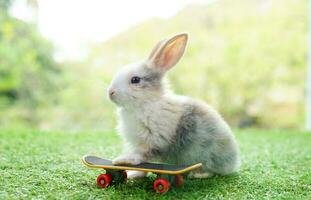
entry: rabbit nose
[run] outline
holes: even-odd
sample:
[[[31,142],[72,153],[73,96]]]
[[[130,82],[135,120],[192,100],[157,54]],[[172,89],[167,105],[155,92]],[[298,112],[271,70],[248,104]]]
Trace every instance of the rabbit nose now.
[[[116,92],[110,89],[109,90],[109,96],[112,97],[115,93]]]

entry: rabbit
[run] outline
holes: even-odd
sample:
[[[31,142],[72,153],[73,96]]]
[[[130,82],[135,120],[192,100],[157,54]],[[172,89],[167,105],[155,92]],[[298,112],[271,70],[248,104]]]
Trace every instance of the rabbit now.
[[[185,165],[199,163],[203,164],[202,168],[196,170],[189,174],[189,177],[196,178],[206,178],[216,174],[221,175],[226,175],[234,172],[238,170],[240,166],[240,155],[238,146],[234,136],[230,128],[218,112],[204,102],[187,97],[174,94],[170,89],[165,75],[181,58],[185,51],[188,39],[188,33],[180,33],[168,39],[160,41],[153,49],[147,59],[124,67],[114,76],[108,90],[108,95],[111,101],[117,105],[117,111],[119,119],[118,128],[118,132],[123,140],[124,145],[123,152],[120,156],[113,160],[113,164],[126,164],[135,165],[145,162],[154,160],[177,165]],[[129,175],[130,179],[145,176],[145,172],[134,172]]]

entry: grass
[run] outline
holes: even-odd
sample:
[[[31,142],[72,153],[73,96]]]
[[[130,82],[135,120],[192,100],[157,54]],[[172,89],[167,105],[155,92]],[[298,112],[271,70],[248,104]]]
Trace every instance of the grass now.
[[[89,132],[74,133],[6,130],[0,132],[0,199],[124,199],[272,199],[311,199],[311,133],[283,132],[276,131],[272,132],[251,130],[238,131],[237,135],[243,157],[243,164],[239,173],[224,177],[217,176],[206,180],[187,180],[183,188],[173,189],[164,195],[155,194],[152,189],[152,180],[148,178],[130,182],[105,189],[98,189],[95,183],[95,179],[102,171],[98,169],[89,169],[83,166],[80,159],[83,154],[92,154],[114,159],[121,150],[120,139],[112,132],[103,132],[99,133]]]

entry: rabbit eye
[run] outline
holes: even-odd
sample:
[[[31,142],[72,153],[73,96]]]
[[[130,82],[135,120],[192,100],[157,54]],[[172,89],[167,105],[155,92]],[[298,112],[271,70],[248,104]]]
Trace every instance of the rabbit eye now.
[[[136,76],[135,76],[131,78],[131,83],[134,84],[138,84],[140,82],[141,78]]]

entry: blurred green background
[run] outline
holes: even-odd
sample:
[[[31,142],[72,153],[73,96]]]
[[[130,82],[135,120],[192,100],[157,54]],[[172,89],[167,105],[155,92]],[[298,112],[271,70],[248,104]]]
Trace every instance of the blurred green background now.
[[[114,112],[116,107],[107,100],[105,90],[115,72],[123,65],[146,57],[153,46],[157,41],[179,32],[188,32],[190,36],[187,52],[177,67],[169,73],[172,86],[176,93],[203,99],[218,110],[233,127],[244,128],[248,127],[263,128],[301,129],[305,124],[305,88],[307,64],[307,0],[220,0],[210,4],[189,5],[180,10],[177,14],[167,19],[155,18],[146,20],[119,33],[104,42],[86,44],[89,50],[85,58],[81,60],[64,59],[60,61],[55,60],[57,49],[53,43],[40,34],[37,24],[24,21],[13,16],[9,13],[13,0],[0,0],[0,128],[21,127],[58,130],[95,130],[112,129],[116,123]],[[36,1],[27,1],[30,6],[36,7]]]

